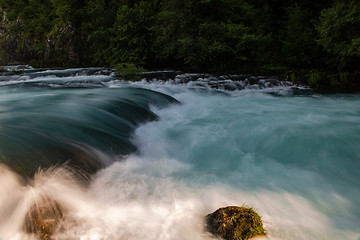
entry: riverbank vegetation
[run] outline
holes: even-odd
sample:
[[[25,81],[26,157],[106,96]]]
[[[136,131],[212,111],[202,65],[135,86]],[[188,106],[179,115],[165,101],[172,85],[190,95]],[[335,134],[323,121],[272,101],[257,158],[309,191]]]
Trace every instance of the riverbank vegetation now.
[[[149,69],[161,69],[168,68],[194,72],[235,73],[244,73],[278,75],[294,82],[302,82],[320,90],[354,91],[360,89],[360,6],[356,0],[321,0],[317,1],[303,0],[284,1],[260,0],[153,0],[146,1],[131,0],[0,0],[1,13],[0,34],[0,64],[26,63],[36,66],[120,66],[124,64]]]

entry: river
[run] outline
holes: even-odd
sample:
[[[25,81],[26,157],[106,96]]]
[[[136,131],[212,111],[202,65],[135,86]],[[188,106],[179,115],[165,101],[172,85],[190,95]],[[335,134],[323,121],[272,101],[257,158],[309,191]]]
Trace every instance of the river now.
[[[220,207],[233,205],[253,207],[262,217],[267,234],[261,239],[282,240],[307,240],[311,239],[360,240],[360,95],[352,94],[321,95],[263,78],[252,86],[247,76],[232,76],[238,81],[231,81],[231,76],[223,77],[174,73],[172,79],[156,78],[156,74],[146,80],[130,82],[117,78],[112,71],[101,68],[40,70],[30,68],[18,75],[4,74],[0,79],[0,240],[37,239],[24,229],[25,216],[31,207],[46,196],[52,198],[63,207],[64,211],[60,225],[53,235],[54,239],[197,240],[217,239],[204,230],[204,216]]]

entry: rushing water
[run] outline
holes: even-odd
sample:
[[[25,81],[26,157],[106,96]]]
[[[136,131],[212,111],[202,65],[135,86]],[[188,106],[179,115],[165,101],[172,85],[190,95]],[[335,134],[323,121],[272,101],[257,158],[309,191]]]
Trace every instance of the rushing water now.
[[[31,206],[45,196],[55,199],[64,209],[64,215],[54,239],[124,239],[175,240],[216,239],[204,231],[204,216],[220,207],[231,205],[253,206],[262,217],[267,233],[265,239],[282,240],[336,239],[359,240],[360,233],[360,95],[294,95],[292,90],[285,86],[270,89],[233,91],[216,90],[191,84],[173,84],[162,81],[129,83],[116,78],[108,71],[101,69],[69,69],[65,70],[30,71],[18,76],[2,76],[0,83],[0,216],[0,239],[35,239],[24,228],[25,216]]]

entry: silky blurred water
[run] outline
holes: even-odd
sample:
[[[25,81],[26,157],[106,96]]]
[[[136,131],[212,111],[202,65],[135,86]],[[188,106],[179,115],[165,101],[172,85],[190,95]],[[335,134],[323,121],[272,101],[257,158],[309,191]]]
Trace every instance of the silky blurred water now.
[[[157,240],[184,239],[215,239],[204,228],[204,216],[220,207],[232,205],[244,205],[254,207],[262,217],[267,233],[263,239],[306,240],[310,239],[359,240],[360,233],[360,95],[323,95],[315,94],[294,96],[288,88],[265,90],[221,91],[204,88],[164,84],[132,83],[111,79],[104,81],[101,77],[104,88],[78,89],[62,88],[53,92],[60,99],[76,99],[72,101],[58,100],[63,104],[76,104],[76,114],[96,111],[96,117],[86,121],[83,114],[78,124],[87,124],[111,134],[112,128],[121,129],[120,122],[115,126],[103,120],[108,114],[99,110],[107,106],[114,106],[110,100],[125,91],[124,101],[137,101],[139,94],[128,94],[134,89],[149,89],[144,98],[154,96],[159,92],[177,99],[182,104],[173,104],[159,108],[155,100],[150,103],[150,111],[157,116],[155,121],[141,121],[126,139],[137,148],[131,153],[119,156],[107,149],[102,139],[71,126],[76,140],[91,146],[90,152],[106,162],[105,167],[93,175],[89,183],[83,184],[61,167],[40,171],[28,183],[6,165],[0,165],[0,239],[34,239],[23,228],[23,217],[31,204],[41,195],[49,195],[63,206],[66,212],[58,230],[54,235],[54,239],[152,239]],[[23,88],[20,95],[14,95],[18,87],[3,90],[1,98],[8,104],[10,98],[31,98],[50,90],[32,91]],[[3,120],[5,118],[7,105],[1,104]],[[41,116],[43,104],[34,105]],[[90,105],[86,104],[90,93],[93,97]],[[107,143],[116,146],[115,138]],[[65,137],[72,138],[71,130]],[[20,104],[30,104],[22,99]],[[93,101],[104,103],[94,105]],[[16,139],[22,136],[11,136]]]

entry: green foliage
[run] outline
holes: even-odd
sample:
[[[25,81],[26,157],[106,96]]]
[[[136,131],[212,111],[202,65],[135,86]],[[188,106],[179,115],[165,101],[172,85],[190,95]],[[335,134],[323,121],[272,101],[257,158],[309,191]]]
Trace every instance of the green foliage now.
[[[5,12],[2,23],[4,28],[3,34],[0,35],[0,44],[4,51],[1,52],[1,57],[11,62],[19,59],[28,62],[32,59],[38,59],[42,57],[45,48],[44,39],[48,31],[51,29],[53,16],[51,13],[51,5],[49,1],[43,0],[30,0],[26,3],[22,1],[12,1],[12,5],[5,0],[0,2],[2,8]]]
[[[123,62],[133,62],[139,65],[143,65],[149,61],[151,53],[151,39],[150,28],[152,24],[152,4],[146,1],[141,1],[132,7],[125,5],[121,6],[117,12],[116,21],[112,30],[113,37],[111,41],[108,57],[109,60],[112,65]]]
[[[71,19],[72,15],[72,1],[70,0],[51,0],[51,4],[52,3],[55,10],[55,13],[60,21],[64,23],[65,23]]]
[[[8,17],[9,21],[15,21],[17,17],[17,16],[16,12],[12,11],[7,14],[7,19]]]
[[[335,2],[331,8],[325,9],[321,12],[321,15],[319,21],[316,25],[316,30],[318,31],[319,37],[318,41],[328,52],[336,54],[342,56],[360,56],[360,6],[358,2],[354,0],[347,3],[340,1]]]
[[[224,64],[223,59],[228,50],[226,44],[221,40],[220,36],[224,31],[223,26],[211,23],[204,23],[199,25],[198,35],[192,36],[185,36],[178,40],[178,48],[179,54],[186,65],[191,69],[195,70],[199,70],[204,69],[206,65],[213,67],[217,65],[220,66]],[[211,71],[212,69],[208,69]]]
[[[349,72],[340,72],[339,75],[339,83],[342,84],[348,85],[350,82],[350,76]]]
[[[52,12],[53,11],[57,17],[55,25],[60,26],[66,26],[70,21],[75,28],[76,28],[80,27],[81,23],[84,19],[83,18],[85,14],[85,9],[87,5],[84,5],[84,1],[82,0],[50,0],[52,4],[53,8]]]
[[[309,73],[308,81],[308,85],[313,88],[315,89],[319,88],[319,85],[322,79],[322,78],[319,72],[311,70]]]
[[[116,76],[122,78],[126,80],[140,80],[141,78],[141,74],[146,70],[141,67],[134,65],[136,64],[130,63],[120,63],[115,66],[116,71],[117,69]]]
[[[287,62],[291,67],[299,68],[304,67],[311,67],[312,61],[318,50],[317,45],[314,39],[316,38],[316,34],[312,25],[311,20],[311,15],[308,9],[303,9],[297,3],[293,6],[286,7],[287,16],[287,20],[285,24],[284,30],[282,34],[282,54],[283,62]]]
[[[256,65],[261,61],[260,59],[264,49],[265,43],[268,39],[268,36],[264,36],[261,34],[256,34],[252,32],[252,28],[245,25],[241,23],[235,24],[231,23],[223,24],[225,30],[226,42],[228,46],[232,51],[230,56],[232,57],[233,64],[238,68],[244,64]]]
[[[269,64],[271,65],[265,65],[261,67],[259,72],[262,73],[273,75],[278,75],[278,76],[283,74],[287,72],[288,68],[280,65],[273,65]]]
[[[152,28],[154,37],[154,48],[158,50],[155,55],[156,59],[161,62],[171,61],[176,62],[189,70],[196,71],[229,71],[235,68],[242,69],[246,63],[250,65],[259,62],[259,56],[262,49],[263,51],[265,37],[257,31],[250,25],[255,23],[255,11],[249,4],[244,1],[236,1],[232,0],[220,1],[193,1],[192,0],[175,2],[163,1],[164,5],[157,14],[155,24]]]
[[[121,63],[133,63],[137,66],[156,69],[171,68],[190,71],[254,73],[284,75],[291,70],[297,83],[299,79],[316,87],[360,86],[356,77],[360,60],[360,6],[356,0],[339,1],[311,0],[276,1],[264,0],[71,0],[0,0],[0,58],[2,63],[33,63],[38,66],[60,65],[72,66],[87,65],[114,66]],[[315,72],[321,73],[320,80]]]
[[[86,51],[90,58],[86,60],[90,63],[88,64],[103,65],[107,65],[106,56],[106,51],[110,44],[110,39],[111,33],[110,29],[113,25],[115,21],[118,4],[113,1],[97,0],[89,0],[86,5],[84,10],[83,19],[84,19],[81,24],[81,31],[85,36],[84,38],[86,42]]]
[[[161,6],[155,15],[154,22],[150,29],[153,34],[153,48],[156,49],[155,56],[155,60],[161,63],[172,62],[178,65],[186,65],[186,62],[191,65],[191,58],[183,54],[189,46],[189,42],[194,40],[197,29],[199,23],[195,17],[196,16],[190,13],[195,10],[196,6],[193,6],[193,1],[183,1],[179,0],[175,1],[167,0],[163,0]]]

